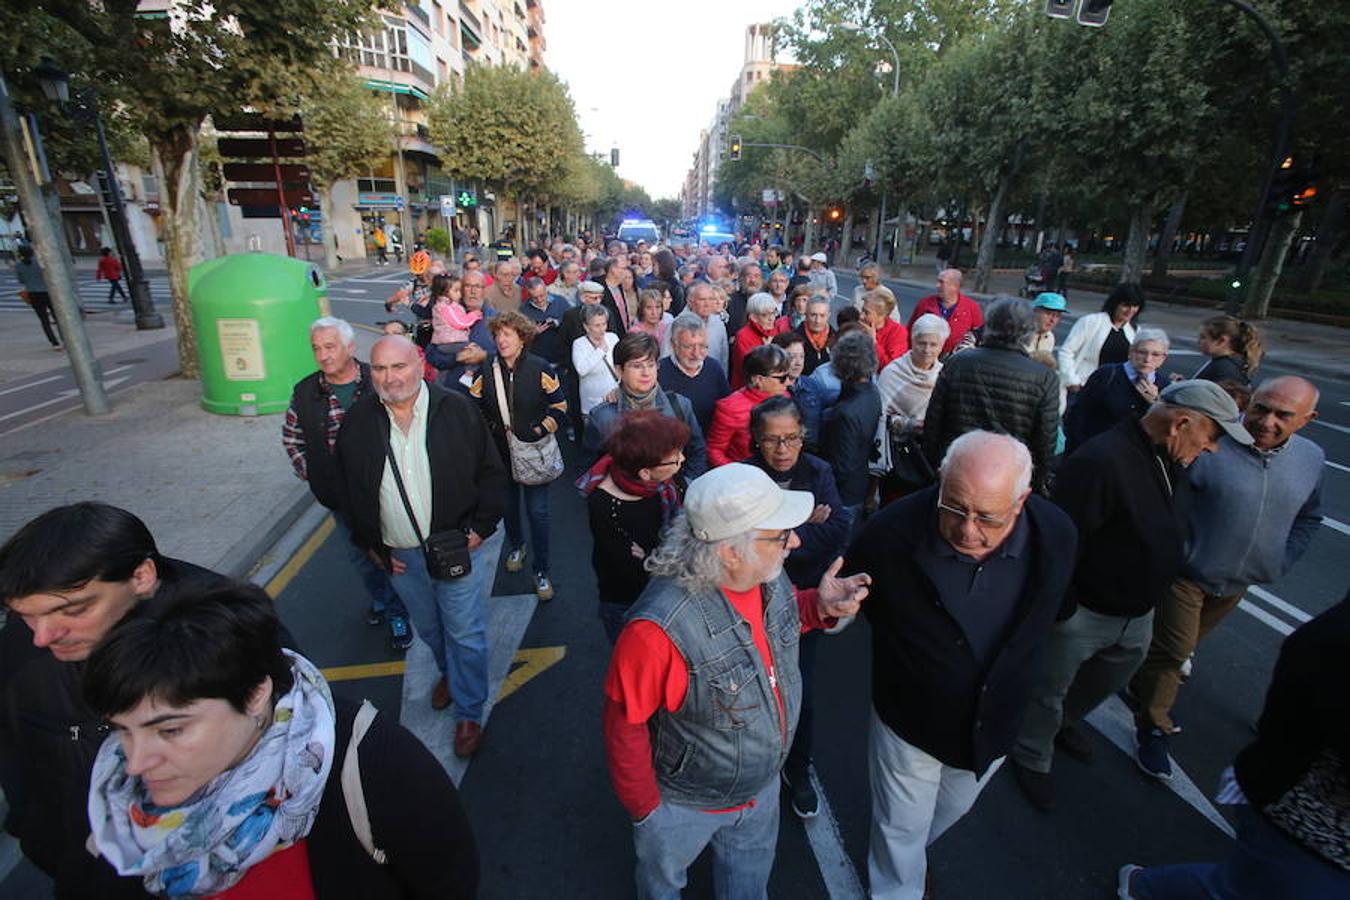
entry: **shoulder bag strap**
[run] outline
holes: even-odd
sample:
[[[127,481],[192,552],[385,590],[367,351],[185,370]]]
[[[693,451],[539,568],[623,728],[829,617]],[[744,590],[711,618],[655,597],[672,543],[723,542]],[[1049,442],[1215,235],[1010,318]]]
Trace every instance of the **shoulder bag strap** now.
[[[510,406],[507,400],[504,385],[504,375],[500,370],[504,363],[500,363],[499,357],[498,373],[495,379],[495,392],[503,428],[507,432],[512,431],[512,422],[510,412]]]
[[[354,720],[352,733],[340,775],[340,781],[353,831],[359,842],[376,862],[382,865],[387,862],[386,852],[374,846],[373,835],[360,774],[359,746],[376,715],[377,709],[366,699],[362,704]]]
[[[386,453],[402,502],[420,546],[425,549],[425,541],[416,518],[402,479],[398,463],[393,453],[391,440],[386,436],[385,447]],[[394,427],[394,423],[390,422],[390,428]]]

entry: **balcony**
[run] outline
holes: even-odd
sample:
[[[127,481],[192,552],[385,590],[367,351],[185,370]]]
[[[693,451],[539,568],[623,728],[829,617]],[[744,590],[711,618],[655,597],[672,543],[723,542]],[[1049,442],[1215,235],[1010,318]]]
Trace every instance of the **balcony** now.
[[[431,28],[431,21],[428,12],[422,8],[416,0],[405,0],[405,12],[421,22],[425,26]]]

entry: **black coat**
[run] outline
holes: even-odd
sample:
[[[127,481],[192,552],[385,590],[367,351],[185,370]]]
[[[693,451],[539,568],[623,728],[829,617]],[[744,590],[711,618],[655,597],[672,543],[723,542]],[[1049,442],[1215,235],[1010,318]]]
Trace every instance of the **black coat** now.
[[[327,429],[329,405],[328,395],[320,386],[320,372],[315,372],[298,382],[293,390],[291,406],[295,411],[305,438],[305,465],[308,484],[316,499],[329,510],[340,509],[342,489],[335,454],[328,448]],[[358,385],[355,395],[357,399],[373,392],[368,363],[358,361],[359,370]]]
[[[453,529],[471,529],[484,539],[495,531],[504,511],[507,474],[483,417],[469,397],[431,385],[423,386],[429,392],[426,437],[432,484],[432,533]],[[380,488],[387,460],[386,448],[391,425],[387,410],[373,394],[352,405],[345,418],[337,440],[337,453],[344,486],[344,509],[349,517],[356,544],[387,557],[388,549],[383,543],[380,520]]]
[[[861,607],[872,628],[872,699],[878,716],[895,734],[950,766],[982,773],[1011,747],[1040,667],[1042,651],[1054,623],[1069,618],[1075,608],[1065,592],[1072,570],[1075,529],[1067,516],[1048,501],[1032,494],[1022,510],[1030,525],[1028,558],[1031,566],[1018,610],[987,671],[977,661],[958,622],[941,603],[936,587],[916,561],[916,552],[936,529],[937,487],[930,487],[884,507],[868,521],[847,552],[843,573],[868,572],[872,577],[871,593]]]
[[[842,501],[847,507],[864,503],[869,483],[869,465],[876,453],[876,435],[882,408],[879,392],[875,384],[870,382],[845,384],[829,419],[824,426],[820,446],[820,454],[832,468]]]
[[[979,347],[951,355],[944,365],[933,390],[925,416],[923,449],[935,467],[941,460],[951,442],[964,433],[978,429],[1008,434],[1023,442],[1031,452],[1036,486],[1044,486],[1057,441],[1059,412],[1059,379],[1055,371],[1029,358],[1025,351],[1017,348]]]
[[[816,350],[806,332],[806,325],[804,321],[794,330],[803,337],[805,356],[802,377],[809,376],[819,366],[830,360],[830,349],[834,342],[834,335],[830,334],[825,346],[821,351]]]
[[[1244,386],[1250,386],[1251,382],[1250,374],[1245,361],[1242,357],[1230,354],[1225,356],[1212,358],[1202,365],[1193,377],[1218,383],[1226,381],[1233,381]]]
[[[1104,615],[1133,617],[1146,614],[1162,599],[1170,583],[1181,574],[1186,536],[1185,515],[1188,486],[1183,469],[1167,460],[1165,452],[1155,449],[1138,421],[1128,420],[1091,439],[1059,465],[1050,497],[1069,514],[1079,532],[1078,556],[1070,592],[1078,604]]]
[[[738,289],[729,294],[727,305],[727,317],[726,326],[728,335],[734,337],[746,323],[747,317],[747,305],[750,294]]]
[[[806,523],[794,529],[801,545],[790,553],[784,563],[784,569],[793,585],[802,589],[815,588],[830,565],[844,552],[853,521],[844,509],[830,464],[819,458],[803,451],[796,466],[790,471],[787,489],[812,493],[816,505],[824,504],[831,508],[831,515],[822,523]],[[760,468],[777,481],[782,475],[770,466],[757,449],[746,462]]]
[[[1111,364],[1097,368],[1088,379],[1066,412],[1063,423],[1066,440],[1065,454],[1072,453],[1087,440],[1127,419],[1141,419],[1152,404],[1143,397],[1129,379],[1122,364]]]
[[[601,302],[609,312],[610,316],[609,329],[622,338],[627,334],[627,321],[626,304],[622,303],[610,286],[602,281],[604,292]],[[566,349],[567,353],[570,359],[571,347],[570,343]]]

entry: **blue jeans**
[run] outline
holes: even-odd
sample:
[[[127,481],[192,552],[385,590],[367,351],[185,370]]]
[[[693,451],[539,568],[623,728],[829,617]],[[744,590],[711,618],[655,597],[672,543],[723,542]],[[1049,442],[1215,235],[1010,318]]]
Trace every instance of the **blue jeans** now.
[[[371,598],[371,611],[393,617],[407,618],[407,611],[402,601],[391,585],[389,575],[374,562],[366,551],[353,543],[350,525],[345,515],[334,511],[335,532],[347,552],[348,559],[356,570]]]
[[[633,825],[636,863],[637,894],[640,900],[677,900],[686,882],[686,871],[709,843],[713,846],[714,889],[717,900],[764,900],[775,854],[779,822],[779,782],[775,777],[755,797],[752,805],[732,812],[715,813],[664,801],[642,821]]]
[[[1276,897],[1323,898],[1350,897],[1350,875],[1301,846],[1258,812],[1244,806],[1240,812],[1237,840],[1228,858],[1220,863],[1173,865],[1147,868],[1134,874],[1131,894],[1141,900],[1258,900]]]
[[[545,574],[549,573],[549,531],[550,527],[549,484],[537,485],[523,485],[508,479],[506,505],[504,521],[507,540],[510,550],[520,549],[525,543],[520,511],[522,495],[529,524],[534,571]]]
[[[472,571],[462,578],[447,581],[430,579],[421,548],[393,549],[393,557],[405,564],[406,571],[392,576],[393,585],[406,604],[418,635],[430,648],[439,671],[448,677],[453,687],[455,721],[481,722],[488,689],[487,638],[485,603],[490,594],[503,541],[502,531],[498,529],[471,553]]]

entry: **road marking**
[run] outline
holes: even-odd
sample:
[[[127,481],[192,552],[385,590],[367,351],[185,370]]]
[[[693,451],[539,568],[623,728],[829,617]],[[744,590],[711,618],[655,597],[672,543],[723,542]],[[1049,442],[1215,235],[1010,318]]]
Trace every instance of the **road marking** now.
[[[26,414],[55,404],[64,402],[79,396],[80,392],[78,388],[71,388],[59,392],[56,396],[44,401],[32,404],[26,407],[0,416],[0,422]],[[110,391],[115,387],[128,380],[126,377],[104,382],[104,391]]]
[[[63,378],[67,377],[65,373],[59,375],[51,376],[27,384],[5,389],[0,391],[0,395],[13,393],[55,381],[61,380]]]
[[[1135,755],[1135,736],[1136,728],[1134,716],[1119,697],[1113,695],[1085,717],[1096,729],[1132,759]],[[1173,775],[1171,780],[1162,784],[1183,799],[1209,821],[1231,838],[1237,837],[1234,829],[1176,761],[1172,758]]]
[[[1,436],[15,433],[35,426],[71,412],[73,409],[61,409],[36,419],[16,425],[0,433]],[[139,385],[131,384],[108,392],[109,397],[126,392]]]
[[[1319,419],[1313,419],[1312,422],[1317,425],[1343,433],[1350,434],[1350,427],[1332,423]]]
[[[513,667],[503,682],[497,697],[497,702],[501,702],[529,681],[563,659],[566,654],[566,646],[552,646],[548,647],[518,649],[513,662],[521,664]]]
[[[378,663],[362,664],[324,668],[319,671],[327,681],[332,682],[394,676],[404,674],[406,667],[406,663],[403,659]]]
[[[322,523],[291,558],[266,585],[266,592],[274,598],[278,598],[291,581],[311,558],[335,528],[335,519],[331,515],[326,517]]]
[[[1343,534],[1350,534],[1350,525],[1332,518],[1323,516],[1322,524],[1330,528]]]
[[[1264,601],[1271,606],[1293,619],[1301,623],[1310,621],[1312,617],[1310,614],[1257,586],[1249,586],[1248,592]]]
[[[810,778],[819,799],[819,811],[816,816],[802,820],[814,856],[831,900],[861,900],[866,897],[859,875],[845,849],[838,823],[828,802],[824,788],[812,764],[809,769]]]
[[[1286,636],[1292,633],[1294,629],[1287,623],[1279,619],[1244,598],[1238,604],[1238,608],[1253,616],[1281,634]]]
[[[1328,460],[1325,461],[1325,465],[1339,471],[1350,473],[1350,466],[1347,466]]]

